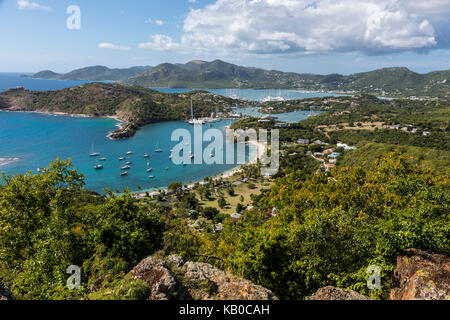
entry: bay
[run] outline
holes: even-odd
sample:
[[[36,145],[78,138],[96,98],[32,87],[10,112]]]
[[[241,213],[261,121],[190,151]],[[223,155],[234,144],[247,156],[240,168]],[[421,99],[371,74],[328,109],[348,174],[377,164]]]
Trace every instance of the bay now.
[[[121,191],[128,187],[132,191],[163,188],[176,181],[187,183],[198,181],[236,168],[237,164],[192,165],[182,166],[174,165],[169,158],[170,151],[177,142],[171,141],[171,133],[177,129],[187,129],[193,135],[193,127],[186,122],[168,122],[149,125],[139,130],[133,138],[119,141],[111,141],[106,136],[119,123],[112,119],[75,117],[19,112],[0,112],[0,170],[8,174],[24,173],[29,171],[36,173],[38,168],[46,167],[58,157],[62,159],[71,159],[75,168],[85,175],[87,189],[102,193],[105,188]],[[20,86],[30,90],[57,90],[86,83],[89,81],[64,81],[22,78],[20,73],[0,73],[0,91]],[[287,90],[268,91],[264,90],[229,89],[207,89],[212,93],[252,100],[260,100],[260,97],[283,95],[287,98],[313,97],[331,95],[323,93],[297,93]],[[311,112],[300,111],[278,115],[280,121],[296,122],[310,116]],[[204,129],[215,128],[225,133],[225,126],[230,124],[231,120],[223,120],[206,125]],[[98,158],[88,157],[93,148],[108,160],[99,163]],[[255,156],[256,151],[254,146],[246,146],[247,162]],[[128,176],[121,176],[121,167],[128,161],[132,162]],[[164,92],[171,93],[190,91],[194,89],[159,89]],[[223,151],[232,148],[236,149],[238,145],[224,141]],[[245,114],[258,111],[247,108],[239,111]],[[96,164],[104,165],[104,170],[94,170]],[[157,146],[163,149],[162,153],[153,152]],[[130,156],[125,156],[128,150],[135,152]],[[126,157],[126,161],[118,161],[121,156]],[[153,170],[149,174],[147,161]],[[151,155],[150,159],[144,158],[145,153]],[[209,143],[204,142],[204,147]]]

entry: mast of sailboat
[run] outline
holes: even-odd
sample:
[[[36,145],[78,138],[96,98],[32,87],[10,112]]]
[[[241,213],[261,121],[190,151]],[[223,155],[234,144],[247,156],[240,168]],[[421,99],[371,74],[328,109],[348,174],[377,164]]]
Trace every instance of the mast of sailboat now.
[[[193,120],[194,119],[193,106],[192,96],[190,101],[191,111],[191,119]]]

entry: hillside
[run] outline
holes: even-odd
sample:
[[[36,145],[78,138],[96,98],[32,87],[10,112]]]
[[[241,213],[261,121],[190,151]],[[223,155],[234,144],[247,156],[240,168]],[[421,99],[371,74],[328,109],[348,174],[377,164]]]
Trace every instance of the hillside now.
[[[30,111],[72,114],[81,114],[91,116],[112,116],[116,117],[124,122],[122,128],[111,135],[112,138],[126,138],[132,136],[138,128],[144,125],[157,122],[188,119],[190,115],[190,100],[192,96],[195,107],[193,112],[196,117],[206,116],[216,109],[222,111],[231,105],[233,99],[217,96],[207,92],[197,91],[184,94],[168,94],[149,89],[138,87],[125,87],[117,84],[95,83],[90,83],[84,85],[56,91],[36,92],[21,88],[11,89],[0,94],[0,109],[16,111]]]
[[[165,63],[122,81],[125,85],[139,85],[149,87],[178,87],[201,88],[238,88],[271,89],[292,89],[358,92],[373,93],[378,95],[401,96],[445,96],[449,94],[450,90],[448,79],[450,79],[450,71],[438,71],[425,74],[418,74],[406,68],[388,68],[345,76],[338,74],[322,75],[290,73],[278,71],[244,67],[217,60],[210,62],[195,60],[184,64],[171,64]]]
[[[115,81],[125,79],[136,75],[141,73],[151,67],[149,66],[139,66],[123,69],[119,69],[117,68],[113,69],[103,66],[92,66],[78,69],[77,69],[65,74],[59,74],[49,70],[42,71],[30,76],[23,76],[21,77],[29,78],[50,79],[76,81],[74,80],[93,81],[108,81],[106,80]]]

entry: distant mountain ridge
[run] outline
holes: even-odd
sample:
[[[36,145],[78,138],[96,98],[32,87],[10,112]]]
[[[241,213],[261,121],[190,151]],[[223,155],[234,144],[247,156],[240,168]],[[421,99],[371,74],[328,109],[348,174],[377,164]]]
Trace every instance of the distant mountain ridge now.
[[[30,76],[25,75],[21,77],[32,78],[62,80],[77,81],[75,80],[92,81],[108,81],[106,80],[115,81],[122,80],[139,74],[152,67],[149,66],[138,66],[122,69],[116,68],[112,69],[105,66],[92,66],[74,70],[68,73],[64,74],[59,74],[49,70],[42,71]]]
[[[402,96],[422,95],[437,96],[448,96],[450,91],[450,70],[432,72],[425,74],[416,73],[404,67],[387,68],[349,75],[331,74],[327,75],[303,74],[239,66],[219,60],[209,61],[194,60],[184,64],[176,64],[164,63],[129,78],[120,82],[126,85],[139,85],[147,87],[216,88],[278,89],[290,89],[336,91],[373,93],[381,95]]]
[[[93,66],[75,70],[65,74],[59,74],[49,70],[42,71],[31,76],[23,77],[66,80],[105,81],[117,81],[121,84],[130,86],[137,85],[147,87],[186,88],[232,88],[255,89],[290,89],[320,91],[331,91],[357,93],[367,93],[392,97],[415,96],[450,97],[450,70],[436,71],[424,74],[420,74],[403,67],[386,68],[348,75],[335,74],[323,75],[277,71],[251,67],[244,67],[218,60],[211,61],[193,60],[184,64],[179,64],[164,63],[154,67],[146,66],[141,66],[124,69],[113,69],[103,66]]]

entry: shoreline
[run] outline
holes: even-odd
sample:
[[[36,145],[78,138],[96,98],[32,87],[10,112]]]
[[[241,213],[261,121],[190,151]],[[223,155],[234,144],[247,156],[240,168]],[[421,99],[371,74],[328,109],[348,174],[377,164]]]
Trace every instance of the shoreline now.
[[[83,114],[72,114],[61,112],[39,111],[16,110],[4,109],[0,111],[7,112],[13,112],[34,113],[43,115],[54,116],[62,116],[76,118],[90,118],[111,119],[117,122],[115,125],[120,131],[123,127],[125,123],[117,116],[95,116]],[[215,176],[207,176],[189,185],[192,185],[203,180],[208,177],[216,180],[229,178],[233,176],[241,170],[243,165],[239,165],[232,169],[219,173]],[[254,164],[256,163],[257,159],[261,158],[265,151],[265,147],[260,143],[256,141],[248,141],[248,145],[253,145],[256,149],[255,156],[245,165]],[[162,190],[167,191],[167,187],[161,187],[156,190],[152,188],[150,189],[146,189],[130,193],[140,196],[145,196],[147,192],[151,194],[157,193]],[[0,160],[4,160],[7,162],[5,163],[1,163],[0,167],[8,165],[21,159],[16,159],[10,162],[6,160],[13,159],[11,158],[0,158]],[[117,140],[110,137],[110,135],[116,130],[111,130],[106,137],[112,140]]]
[[[204,181],[205,178],[210,178],[215,181],[223,179],[227,179],[230,178],[242,170],[243,165],[247,165],[256,164],[257,160],[261,158],[266,151],[266,149],[264,145],[257,141],[249,141],[248,144],[256,147],[256,154],[254,158],[246,164],[239,165],[232,169],[223,172],[218,175],[214,176],[207,176],[200,180],[193,182],[189,184],[186,184],[188,189],[192,189],[193,186],[197,183]],[[151,197],[158,194],[162,191],[167,192],[169,187],[162,187],[155,190],[154,188],[150,189],[146,189],[134,192],[131,192],[131,194],[136,196],[139,198],[146,197],[148,192]]]

